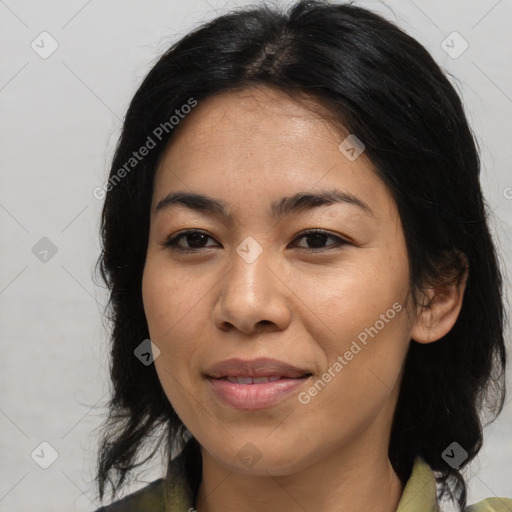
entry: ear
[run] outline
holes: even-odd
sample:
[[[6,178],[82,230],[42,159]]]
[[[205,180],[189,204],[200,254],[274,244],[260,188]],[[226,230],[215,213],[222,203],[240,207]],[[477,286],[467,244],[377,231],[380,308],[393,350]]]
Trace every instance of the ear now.
[[[423,289],[423,302],[417,306],[416,316],[411,334],[412,340],[423,344],[437,341],[449,332],[455,324],[461,309],[468,276],[468,262],[466,256],[461,251],[456,251],[456,257],[448,265],[444,265],[441,278],[430,287]]]

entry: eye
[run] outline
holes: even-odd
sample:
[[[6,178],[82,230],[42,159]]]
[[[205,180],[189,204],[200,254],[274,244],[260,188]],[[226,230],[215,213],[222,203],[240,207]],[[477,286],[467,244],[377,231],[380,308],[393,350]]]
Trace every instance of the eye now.
[[[335,247],[339,247],[345,245],[350,245],[350,242],[328,232],[318,229],[314,229],[304,232],[295,238],[295,240],[306,239],[308,244],[314,247],[309,247],[299,246],[300,248],[313,250],[314,251],[323,250]],[[325,242],[329,239],[334,239],[336,243],[325,246]]]
[[[209,239],[213,240],[213,237],[204,232],[197,230],[189,230],[174,235],[167,240],[163,245],[177,251],[193,253],[209,247],[214,247],[217,245],[206,245]],[[312,229],[302,233],[294,239],[294,242],[298,240],[304,239],[311,247],[295,245],[303,250],[322,251],[331,248],[340,247],[346,245],[350,245],[350,242],[328,232],[320,229]],[[336,242],[325,246],[325,244],[329,238]],[[185,247],[181,242],[186,242]]]
[[[211,236],[201,231],[195,230],[189,230],[173,236],[168,239],[164,244],[166,247],[170,247],[171,249],[186,252],[196,252],[202,248],[213,247],[204,245],[208,239],[213,239]],[[184,247],[178,242],[185,240],[189,245],[188,247]]]

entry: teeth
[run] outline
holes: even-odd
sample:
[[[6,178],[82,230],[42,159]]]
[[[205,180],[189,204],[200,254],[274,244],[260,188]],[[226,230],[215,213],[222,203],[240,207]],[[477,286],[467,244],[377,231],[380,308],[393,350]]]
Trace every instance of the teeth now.
[[[273,377],[265,377],[253,378],[253,382],[256,383],[273,382],[279,380],[280,378],[279,376],[275,376]]]
[[[271,382],[277,381],[281,378],[280,376],[264,377],[259,377],[255,378],[249,377],[238,377],[228,376],[227,379],[230,382],[240,384],[255,384]]]

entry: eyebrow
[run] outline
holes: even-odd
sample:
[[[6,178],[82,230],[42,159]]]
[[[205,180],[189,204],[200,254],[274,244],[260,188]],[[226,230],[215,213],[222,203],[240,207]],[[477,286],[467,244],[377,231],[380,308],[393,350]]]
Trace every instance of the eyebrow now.
[[[339,203],[343,203],[355,206],[363,211],[370,216],[375,217],[371,209],[364,201],[350,193],[335,189],[312,193],[310,192],[299,192],[291,196],[284,197],[270,204],[270,214],[272,217],[279,218],[295,213],[303,212],[317,207]],[[174,205],[181,205],[190,209],[210,213],[228,219],[232,217],[228,212],[228,208],[227,204],[220,200],[202,194],[178,191],[169,194],[159,201],[155,208],[154,213],[156,214]]]

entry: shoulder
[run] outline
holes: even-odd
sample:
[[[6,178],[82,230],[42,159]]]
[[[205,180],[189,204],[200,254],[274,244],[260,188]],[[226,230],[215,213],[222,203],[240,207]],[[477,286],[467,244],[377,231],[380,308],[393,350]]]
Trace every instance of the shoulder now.
[[[164,479],[161,478],[150,483],[144,487],[133,493],[128,495],[121,499],[98,509],[94,512],[165,512],[163,497],[164,485]]]
[[[469,506],[465,508],[465,512],[512,512],[512,499],[507,498],[495,497],[490,497],[492,498],[487,498],[475,504]]]

